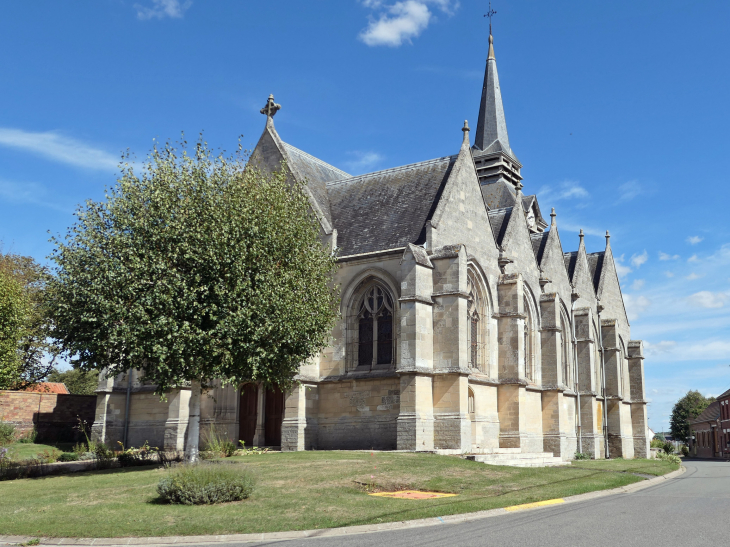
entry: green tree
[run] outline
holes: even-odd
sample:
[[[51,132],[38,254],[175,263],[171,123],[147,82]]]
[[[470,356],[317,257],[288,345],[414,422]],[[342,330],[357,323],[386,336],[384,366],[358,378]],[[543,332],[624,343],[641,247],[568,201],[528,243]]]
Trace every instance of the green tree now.
[[[0,252],[0,281],[3,304],[0,304],[0,344],[3,348],[0,352],[0,389],[21,389],[42,380],[52,369],[57,350],[50,337],[51,324],[49,317],[45,290],[49,276],[48,270],[30,257]]]
[[[22,369],[22,362],[19,348],[20,342],[24,335],[26,320],[29,304],[20,284],[11,276],[0,270],[0,389],[14,389],[19,382]]]
[[[46,381],[53,382],[64,383],[71,394],[86,395],[94,395],[98,386],[99,376],[98,371],[92,370],[86,371],[72,368],[71,370],[61,371],[54,369],[48,376]]]
[[[107,368],[107,374],[118,375],[131,368],[139,369],[160,394],[178,386],[191,385],[187,459],[197,460],[201,388],[214,379],[233,384],[249,380],[289,388],[300,365],[326,347],[338,306],[338,292],[331,281],[337,262],[319,241],[319,227],[301,187],[280,173],[268,175],[247,164],[241,150],[230,156],[213,154],[201,140],[190,155],[185,142],[153,149],[140,175],[124,163],[121,176],[102,202],[88,201],[77,213],[77,221],[63,240],[54,239],[57,274],[50,286],[56,337],[75,365],[85,370]]]
[[[700,415],[715,399],[714,397],[705,398],[699,391],[691,390],[674,405],[670,419],[670,431],[675,440],[681,441],[687,443],[690,435],[689,421]]]

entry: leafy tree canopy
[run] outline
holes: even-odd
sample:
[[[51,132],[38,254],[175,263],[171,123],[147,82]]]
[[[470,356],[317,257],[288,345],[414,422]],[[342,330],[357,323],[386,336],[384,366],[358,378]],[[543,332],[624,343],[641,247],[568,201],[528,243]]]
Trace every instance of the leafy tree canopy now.
[[[52,368],[57,350],[50,337],[51,326],[46,299],[46,288],[49,277],[48,270],[36,262],[33,258],[0,252],[0,389],[21,389],[43,379]]]
[[[325,347],[337,312],[338,292],[331,282],[336,260],[319,242],[319,227],[301,187],[280,173],[266,174],[249,165],[240,149],[233,156],[215,155],[201,139],[189,155],[186,142],[154,149],[140,173],[124,163],[121,177],[101,202],[88,201],[76,212],[77,220],[63,239],[54,238],[56,248],[51,257],[58,267],[50,286],[56,337],[75,365],[85,370],[105,368],[115,376],[130,368],[143,369],[146,381],[155,384],[159,393],[186,383],[219,379],[229,383],[251,380],[287,387],[301,364]]]
[[[85,371],[78,369],[70,369],[65,371],[61,371],[54,369],[47,377],[47,382],[53,382],[64,383],[71,394],[86,395],[94,395],[98,385],[99,377],[98,371]]]
[[[687,443],[690,435],[689,421],[700,415],[715,399],[714,397],[705,398],[699,391],[691,390],[674,405],[670,419],[670,430],[672,435],[675,439]]]

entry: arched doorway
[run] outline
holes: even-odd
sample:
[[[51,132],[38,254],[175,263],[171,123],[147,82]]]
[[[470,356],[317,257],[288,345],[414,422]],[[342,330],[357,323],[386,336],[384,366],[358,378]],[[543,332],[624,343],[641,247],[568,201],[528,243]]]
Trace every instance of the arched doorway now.
[[[264,426],[265,436],[265,446],[281,446],[281,439],[282,423],[284,415],[284,395],[280,388],[266,388],[265,401]]]
[[[254,446],[254,438],[256,430],[257,422],[258,392],[258,387],[254,384],[249,383],[242,386],[240,394],[239,431],[239,440],[244,441],[246,449]]]

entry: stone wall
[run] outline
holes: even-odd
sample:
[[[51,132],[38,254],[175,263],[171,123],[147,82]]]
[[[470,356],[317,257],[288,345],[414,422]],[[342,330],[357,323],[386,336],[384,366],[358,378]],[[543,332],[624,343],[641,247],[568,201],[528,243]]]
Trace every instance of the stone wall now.
[[[318,433],[317,449],[368,449],[391,450],[397,448],[397,420],[400,408],[400,379],[394,376],[389,378],[320,383],[318,388],[319,408],[317,429]]]
[[[0,419],[15,425],[17,434],[23,434],[30,431],[35,427],[38,433],[37,442],[78,442],[85,436],[77,428],[80,419],[86,422],[90,428],[94,420],[96,401],[96,395],[79,395],[27,392],[8,391],[0,391]]]

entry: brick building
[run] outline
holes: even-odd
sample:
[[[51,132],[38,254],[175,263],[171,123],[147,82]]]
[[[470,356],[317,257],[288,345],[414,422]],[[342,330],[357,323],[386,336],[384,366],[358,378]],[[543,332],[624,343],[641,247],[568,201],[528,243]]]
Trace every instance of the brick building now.
[[[473,145],[468,124],[454,131],[454,148],[443,157],[354,177],[283,141],[273,125],[279,107],[271,96],[263,110],[267,123],[250,161],[267,171],[285,168],[289,177],[306,183],[312,209],[320,220],[322,241],[338,252],[340,266],[335,281],[341,288],[341,319],[332,332],[332,345],[299,370],[300,385],[288,394],[254,385],[213,389],[203,402],[201,428],[213,422],[227,428],[230,436],[250,444],[280,445],[284,450],[365,448],[465,452],[488,454],[540,454],[568,461],[578,450],[599,457],[646,457],[648,449],[642,341],[632,340],[608,234],[603,250],[588,253],[581,230],[575,251],[565,253],[554,209],[546,221],[535,196],[523,192],[521,164],[510,146],[491,35]],[[189,390],[176,390],[163,402],[134,374],[100,382],[95,431],[99,438],[112,441],[128,435],[131,445],[148,441],[180,449],[184,445]]]
[[[692,439],[690,449],[693,456],[704,458],[730,458],[730,389],[719,396],[716,401],[712,403],[696,418],[690,421],[690,430]]]

